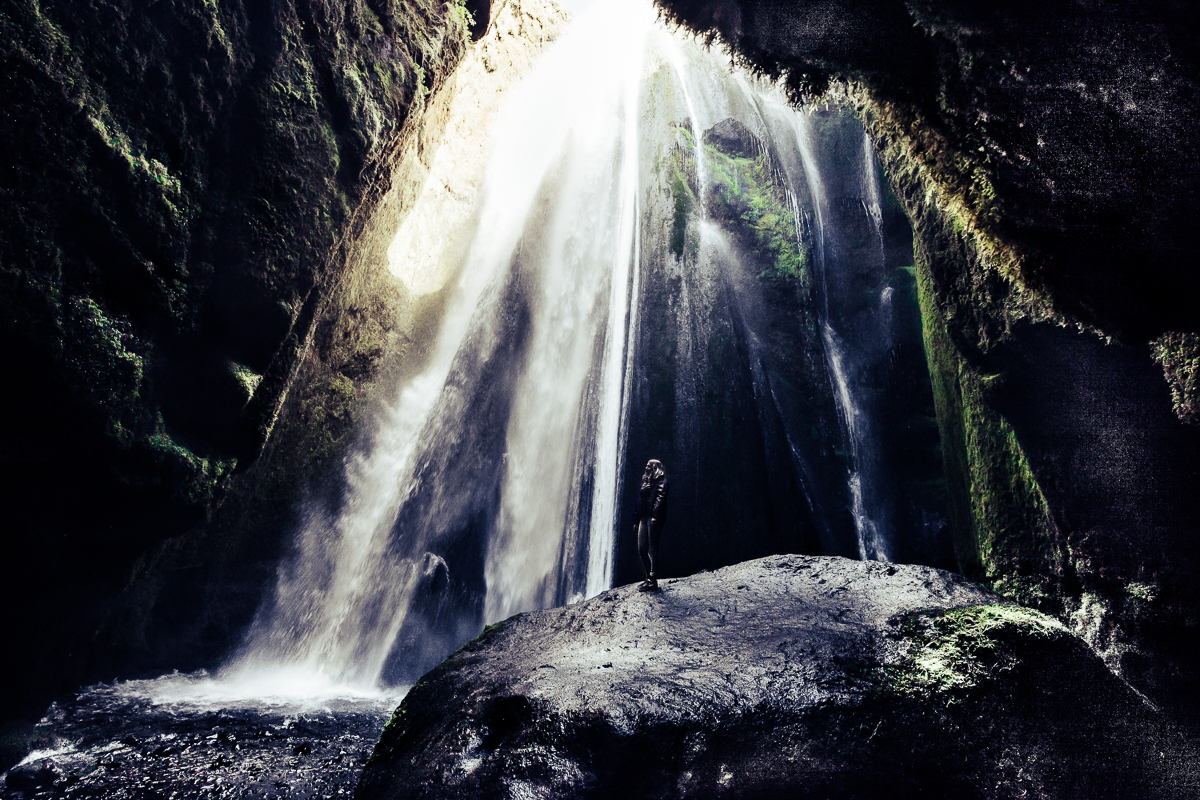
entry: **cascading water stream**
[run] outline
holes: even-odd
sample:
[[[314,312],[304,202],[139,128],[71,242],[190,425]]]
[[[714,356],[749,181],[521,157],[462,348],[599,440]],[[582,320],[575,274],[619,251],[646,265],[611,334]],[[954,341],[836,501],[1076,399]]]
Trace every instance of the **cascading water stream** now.
[[[613,537],[603,533],[612,531],[615,521],[617,476],[624,472],[625,435],[632,361],[634,352],[631,344],[637,324],[636,303],[632,300],[638,296],[640,258],[636,243],[639,238],[640,227],[635,204],[633,219],[634,227],[631,281],[627,281],[622,269],[630,261],[622,259],[614,265],[608,329],[610,333],[604,357],[602,382],[605,391],[597,437],[597,458],[584,595],[590,597],[613,586]],[[623,336],[613,335],[620,330]]]
[[[672,281],[668,317],[656,316],[654,326],[672,328],[677,342],[671,433],[697,475],[704,468],[704,441],[694,438],[708,398],[723,388],[706,378],[707,360],[729,329],[744,337],[757,421],[781,442],[809,517],[839,501],[811,496],[819,477],[804,452],[811,422],[797,419],[791,384],[774,376],[763,338],[752,330],[758,289],[745,296],[734,267],[744,250],[708,213],[719,184],[709,168],[705,131],[734,118],[757,137],[746,159],[766,160],[785,188],[782,207],[803,250],[805,225],[812,228],[826,369],[851,452],[848,487],[861,558],[889,557],[874,518],[868,472],[871,437],[829,306],[829,205],[804,114],[787,107],[777,90],[729,73],[713,55],[657,25],[653,9],[638,0],[616,0],[588,8],[541,59],[498,117],[476,231],[425,368],[399,389],[345,463],[344,490],[337,503],[312,503],[272,600],[261,610],[244,645],[222,674],[224,680],[277,687],[291,680],[295,693],[362,692],[411,681],[489,621],[590,596],[611,587],[633,401],[649,375],[668,366],[641,350],[647,287]],[[664,255],[662,192],[691,191],[662,171],[672,164],[691,173],[696,191],[686,214],[694,248]],[[828,519],[815,521],[827,543],[837,535]],[[732,303],[740,307],[724,327],[713,322]],[[707,503],[696,480],[688,503]],[[876,184],[870,208],[880,209]]]
[[[816,215],[817,227],[816,258],[818,271],[821,277],[824,312],[821,327],[830,377],[834,385],[834,395],[850,449],[850,464],[847,479],[852,501],[852,511],[858,536],[858,554],[861,559],[889,561],[888,535],[875,512],[878,505],[871,496],[878,487],[874,482],[864,479],[869,462],[876,457],[871,451],[876,439],[867,428],[867,418],[845,363],[845,346],[834,326],[834,319],[830,312],[830,288],[826,222],[829,206],[813,145],[809,117],[804,114],[792,114],[792,123]],[[874,207],[881,208],[876,201]]]
[[[552,250],[540,273],[542,297],[534,305],[528,356],[514,395],[498,524],[488,544],[485,620],[492,622],[520,611],[554,605],[582,591],[586,586],[559,587],[562,542],[553,532],[563,527],[577,476],[570,462],[554,459],[551,454],[571,452],[564,442],[594,449],[586,464],[602,465],[592,500],[596,530],[612,529],[611,500],[615,492],[615,473],[607,467],[616,460],[617,437],[609,425],[613,412],[601,407],[600,449],[579,439],[580,405],[593,363],[597,337],[608,342],[600,367],[601,399],[619,408],[621,354],[624,349],[624,320],[637,207],[636,107],[638,70],[646,26],[640,35],[626,30],[624,61],[611,67],[617,74],[608,76],[607,103],[602,85],[580,92],[587,83],[565,65],[553,73],[539,71],[529,85],[541,99],[578,91],[580,99],[554,198],[553,221],[543,235]],[[575,50],[568,55],[587,64],[603,63],[604,53]],[[555,85],[539,86],[541,76],[553,79]],[[546,56],[549,61],[567,51],[555,51]],[[607,211],[599,221],[593,218],[601,208]],[[602,313],[605,298],[610,309]]]
[[[864,130],[862,141],[862,163],[863,205],[878,243],[880,267],[886,270],[887,258],[883,226],[882,191],[876,166],[874,150],[869,137]],[[880,315],[882,323],[881,327],[889,344],[891,343],[892,312],[894,291],[893,286],[886,286],[880,290]]]
[[[869,137],[864,130],[862,141],[862,164],[863,204],[879,244],[879,252],[881,262],[885,260],[885,248],[883,231],[882,192],[875,164],[874,150]]]
[[[688,75],[678,43],[674,38],[666,38],[665,43],[667,55],[679,83],[688,113],[693,139],[696,162],[695,164],[698,188],[697,193],[699,202],[702,208],[705,197],[706,179],[700,120],[688,86]]]
[[[584,548],[584,583],[570,592],[599,591],[611,581],[611,531],[616,482],[629,298],[636,226],[636,101],[646,36],[653,24],[653,11],[637,3],[616,3],[600,12],[594,7],[546,54],[499,119],[477,234],[428,366],[378,418],[372,438],[347,460],[346,487],[340,508],[311,508],[292,561],[282,570],[274,603],[261,613],[243,650],[224,673],[231,678],[294,673],[338,685],[368,687],[377,684],[407,620],[416,588],[448,571],[454,579],[463,566],[438,553],[437,540],[462,519],[462,503],[493,521],[460,536],[484,551],[482,618],[489,621],[523,610],[551,605],[560,599],[562,537],[579,454],[563,444],[576,441],[582,418],[595,416],[599,436],[581,460],[595,466],[590,527],[598,534]],[[469,418],[483,407],[509,407],[502,445],[471,437]],[[462,481],[497,484],[500,503],[492,510],[455,484]],[[512,377],[511,394],[481,384],[488,365]],[[464,467],[453,460],[457,450],[477,450],[492,468]],[[598,407],[584,408],[585,387],[599,380]],[[512,321],[514,298],[522,319]]]

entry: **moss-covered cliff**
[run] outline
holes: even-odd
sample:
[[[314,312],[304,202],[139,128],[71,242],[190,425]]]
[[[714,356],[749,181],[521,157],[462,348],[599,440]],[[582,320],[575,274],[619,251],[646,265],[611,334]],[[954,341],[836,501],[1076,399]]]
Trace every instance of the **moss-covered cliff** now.
[[[508,92],[527,71],[538,52],[557,35],[564,16],[550,0],[527,0],[495,9],[489,31],[470,48],[456,70],[422,110],[415,135],[400,141],[392,184],[368,222],[341,281],[317,321],[313,337],[266,448],[253,466],[233,479],[226,497],[212,519],[181,537],[161,543],[141,556],[106,620],[90,653],[89,675],[102,676],[123,668],[148,673],[209,666],[228,654],[264,597],[274,589],[276,571],[307,510],[320,502],[336,508],[344,485],[343,463],[356,444],[370,437],[373,412],[392,401],[405,376],[419,372],[437,329],[450,281],[462,267],[481,193],[491,121]],[[400,264],[392,256],[410,245],[421,250]],[[418,234],[437,231],[436,241]]]
[[[210,516],[233,472],[252,463],[269,435],[329,298],[357,249],[432,92],[440,87],[470,45],[469,17],[461,4],[404,0],[339,3],[262,0],[229,3],[93,2],[62,4],[17,0],[0,8],[0,103],[5,117],[0,131],[0,369],[13,389],[4,392],[0,487],[5,511],[2,598],[9,635],[22,644],[4,664],[5,685],[32,688],[5,694],[2,715],[39,700],[82,665],[87,641],[134,559],[155,541],[178,534]]]
[[[1200,571],[1199,518],[1193,499],[1200,467],[1200,432],[1194,427],[1198,283],[1191,261],[1191,225],[1200,185],[1200,136],[1189,122],[1197,112],[1197,14],[1186,4],[1048,3],[979,4],[962,2],[783,3],[772,0],[659,0],[670,16],[727,45],[748,65],[785,80],[797,99],[828,94],[854,107],[876,145],[887,177],[913,224],[925,336],[952,499],[957,557],[962,570],[1011,596],[1062,615],[1140,689],[1190,715],[1198,709],[1187,701],[1200,664],[1196,633],[1200,609],[1190,589]]]

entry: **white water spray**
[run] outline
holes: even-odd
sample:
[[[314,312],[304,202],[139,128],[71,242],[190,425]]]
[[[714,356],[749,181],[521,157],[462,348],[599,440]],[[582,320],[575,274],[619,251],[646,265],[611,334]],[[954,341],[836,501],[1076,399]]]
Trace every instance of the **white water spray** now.
[[[414,590],[451,566],[419,539],[439,533],[436,522],[454,500],[431,465],[461,444],[459,432],[481,390],[465,384],[459,361],[496,359],[511,335],[500,307],[506,281],[517,280],[527,310],[522,358],[512,395],[502,460],[501,501],[486,545],[484,618],[489,621],[555,603],[564,526],[576,478],[573,467],[586,385],[598,379],[597,442],[587,460],[594,470],[585,587],[589,595],[610,585],[612,537],[630,331],[634,324],[629,283],[636,280],[637,102],[647,36],[654,24],[653,11],[640,3],[624,1],[585,10],[575,25],[549,50],[501,114],[484,185],[485,197],[475,238],[426,369],[407,384],[377,420],[373,435],[347,459],[344,498],[339,508],[312,507],[296,544],[296,556],[282,569],[274,601],[260,615],[244,648],[222,675],[228,681],[251,684],[263,676],[293,675],[299,693],[317,692],[319,686],[360,692],[376,686],[410,612]],[[403,506],[422,503],[425,533],[396,528]],[[599,365],[592,356],[601,342]]]
[[[508,433],[506,472],[497,527],[487,548],[485,621],[495,621],[521,611],[554,605],[559,585],[563,526],[568,522],[568,502],[579,478],[572,468],[572,442],[578,447],[580,403],[592,368],[597,336],[607,340],[601,365],[600,437],[591,462],[597,469],[591,523],[597,546],[588,550],[603,562],[610,549],[614,497],[617,435],[612,419],[619,416],[624,327],[637,207],[637,102],[646,40],[652,21],[641,6],[627,3],[618,11],[590,15],[573,29],[574,36],[548,53],[518,99],[545,107],[547,98],[572,98],[555,103],[560,175],[553,199],[552,221],[542,238],[550,259],[541,272],[541,297],[534,305],[530,349],[514,398]],[[510,113],[527,118],[534,109],[513,105]]]

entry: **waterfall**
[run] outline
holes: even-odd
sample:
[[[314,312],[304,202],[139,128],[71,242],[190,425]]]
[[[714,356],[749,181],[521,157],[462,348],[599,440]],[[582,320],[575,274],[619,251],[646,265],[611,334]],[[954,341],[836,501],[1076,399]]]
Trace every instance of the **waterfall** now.
[[[574,28],[585,35],[575,46],[553,50],[525,88],[532,103],[572,94],[578,99],[562,144],[551,222],[542,222],[540,236],[549,256],[539,272],[541,298],[533,304],[528,355],[515,393],[508,426],[506,464],[497,525],[487,548],[485,621],[492,622],[524,610],[550,606],[585,590],[588,568],[583,568],[584,584],[572,584],[573,575],[558,572],[563,544],[555,532],[562,529],[578,476],[570,459],[571,445],[586,448],[584,470],[602,464],[595,481],[592,522],[596,532],[612,529],[611,502],[615,489],[616,432],[612,421],[619,407],[625,312],[637,209],[637,87],[647,26],[612,13],[602,17],[611,28]],[[607,342],[600,367],[599,447],[580,439],[579,420],[585,386],[594,371],[593,354],[598,340]],[[593,549],[567,543],[571,548],[589,556]],[[612,36],[624,44],[613,53]],[[596,554],[604,560],[603,535]],[[517,113],[526,117],[534,109],[520,109]]]
[[[516,613],[579,600],[604,591],[634,563],[619,539],[631,484],[647,456],[668,453],[676,503],[674,557],[689,569],[797,548],[888,559],[887,528],[870,405],[862,400],[859,333],[852,338],[836,302],[835,274],[845,260],[829,251],[839,232],[807,116],[787,106],[778,90],[731,71],[724,59],[667,30],[640,0],[593,3],[544,54],[498,115],[475,230],[425,368],[399,386],[346,459],[340,498],[310,504],[271,600],[262,607],[243,646],[222,674],[229,680],[294,681],[301,692],[321,686],[357,691],[410,682],[487,624]],[[801,255],[812,249],[815,282],[802,274],[768,283],[750,225],[737,217],[720,167],[755,171],[762,187],[783,186],[777,216]],[[734,156],[713,150],[707,135],[732,119],[754,139]],[[849,447],[849,473],[841,483],[828,477],[835,457],[817,428],[838,428]],[[795,336],[810,303],[819,321],[793,356],[776,352],[779,335]],[[863,178],[861,200],[882,242],[880,187]],[[840,515],[852,517],[857,544],[841,545]]]
[[[877,240],[880,264],[886,271],[887,263],[885,240],[883,227],[882,192],[873,146],[868,135],[864,130],[862,138],[861,158],[862,162],[862,183],[863,205]],[[887,285],[880,290],[879,301],[880,310],[879,317],[884,340],[890,348],[893,341],[893,305],[894,287]]]
[[[391,662],[409,662],[417,673],[445,654],[396,653],[402,630],[420,622],[412,618],[419,597],[454,589],[449,640],[468,638],[480,623],[608,587],[611,571],[612,534],[628,329],[631,280],[636,279],[637,93],[653,11],[635,2],[592,8],[546,53],[503,110],[496,128],[477,231],[426,369],[406,384],[375,421],[373,433],[347,460],[341,505],[310,507],[292,559],[282,568],[274,601],[263,610],[227,675],[296,673],[336,685],[368,688],[380,681]],[[583,505],[591,522],[570,542],[569,510]],[[582,552],[583,569],[564,570],[564,548]],[[591,473],[591,496],[580,497],[578,469]],[[594,428],[593,441],[579,434]]]
[[[815,210],[817,223],[817,267],[822,281],[824,313],[821,328],[829,370],[850,456],[847,479],[852,503],[851,509],[857,533],[857,551],[861,559],[890,561],[889,537],[884,510],[885,498],[881,496],[883,487],[878,479],[878,438],[870,428],[871,418],[860,383],[846,365],[846,342],[837,329],[839,325],[838,315],[831,313],[831,299],[834,294],[829,281],[830,266],[828,252],[826,219],[830,211],[813,142],[809,116],[797,113],[793,118],[793,126]],[[873,180],[866,181],[868,200],[860,200],[874,224],[874,231],[879,236],[881,262],[883,257],[882,215],[878,183],[874,180],[873,155],[864,132],[864,176],[869,170]]]
[[[882,193],[875,161],[875,154],[869,137],[864,130],[862,138],[861,156],[862,160],[862,188],[864,208],[871,222],[873,230],[878,241],[881,262],[885,260],[885,247],[882,226]]]
[[[633,349],[629,346],[637,324],[636,305],[632,299],[638,297],[640,252],[634,243],[638,242],[640,229],[635,206],[633,217],[634,226],[631,282],[624,297],[627,284],[622,269],[630,260],[622,259],[614,265],[608,329],[611,334],[621,330],[622,336],[610,335],[604,358],[602,382],[605,394],[602,402],[597,439],[596,476],[590,527],[585,594],[588,598],[612,586],[613,574],[613,530],[615,523],[617,476],[623,472],[626,436],[623,422],[627,415]]]

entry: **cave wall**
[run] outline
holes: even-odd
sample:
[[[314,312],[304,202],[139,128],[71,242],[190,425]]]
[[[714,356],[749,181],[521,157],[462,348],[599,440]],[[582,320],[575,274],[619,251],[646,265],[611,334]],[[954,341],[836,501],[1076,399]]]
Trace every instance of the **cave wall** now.
[[[493,14],[418,0],[242,0],[223,4],[96,0],[69,4],[13,0],[0,9],[0,110],[0,370],[9,378],[0,451],[4,524],[0,592],[10,650],[0,718],[38,709],[55,690],[85,676],[112,676],[133,663],[149,670],[183,648],[200,663],[229,642],[255,603],[304,492],[321,492],[378,380],[406,367],[381,353],[407,336],[418,362],[421,333],[437,313],[437,295],[416,303],[382,268],[385,230],[414,200],[395,188],[396,176],[437,143],[437,92]],[[1194,496],[1200,473],[1200,429],[1195,426],[1200,368],[1200,276],[1191,265],[1191,223],[1200,184],[1196,116],[1199,11],[1190,3],[1022,2],[984,6],[966,1],[659,0],[669,16],[727,43],[744,63],[784,80],[798,100],[831,92],[857,109],[916,234],[916,268],[960,569],[1021,600],[1062,615],[1148,696],[1191,714],[1200,603],[1190,589],[1200,566]]]
[[[72,4],[16,0],[0,9],[3,123],[0,127],[0,369],[14,388],[3,393],[0,493],[5,514],[0,589],[9,648],[0,718],[37,710],[54,691],[87,673],[94,638],[136,562],[163,542],[205,523],[239,474],[254,462],[277,421],[333,292],[362,243],[425,108],[471,44],[470,19],[460,4],[391,1],[249,0],[219,4],[99,0]]]
[[[785,82],[796,101],[836,98],[856,109],[879,153],[884,172],[913,224],[922,316],[950,490],[956,556],[963,573],[1021,601],[1061,615],[1140,691],[1194,723],[1196,719],[1197,635],[1200,607],[1194,596],[1200,523],[1193,500],[1200,475],[1200,430],[1195,425],[1199,290],[1190,250],[1199,179],[1200,135],[1189,122],[1197,111],[1197,11],[1187,3],[1087,3],[819,2],[659,0],[669,17],[730,47],[739,61]]]
[[[121,672],[154,676],[173,669],[213,668],[237,646],[253,615],[276,585],[276,576],[307,513],[316,508],[338,508],[344,486],[344,464],[359,444],[369,440],[374,413],[395,400],[395,390],[426,365],[427,350],[435,338],[448,292],[463,265],[480,203],[491,119],[542,48],[556,37],[565,17],[550,0],[527,0],[495,8],[488,28],[423,108],[411,134],[398,142],[390,186],[367,221],[339,282],[314,326],[312,338],[265,449],[250,468],[234,477],[222,502],[210,520],[141,554],[95,637],[84,677],[95,679]]]
[[[1191,588],[1200,569],[1200,550],[1194,536],[1200,525],[1193,494],[1200,471],[1200,430],[1176,416],[1170,390],[1150,346],[1106,339],[1051,314],[989,268],[967,234],[927,194],[912,191],[907,202],[916,222],[917,264],[927,355],[931,366],[947,475],[951,476],[956,550],[960,571],[1025,604],[1059,615],[1121,674],[1158,702],[1189,701],[1197,678],[1196,607]],[[884,152],[885,169],[895,178],[904,168],[901,154]],[[1195,708],[1175,706],[1191,717]]]

